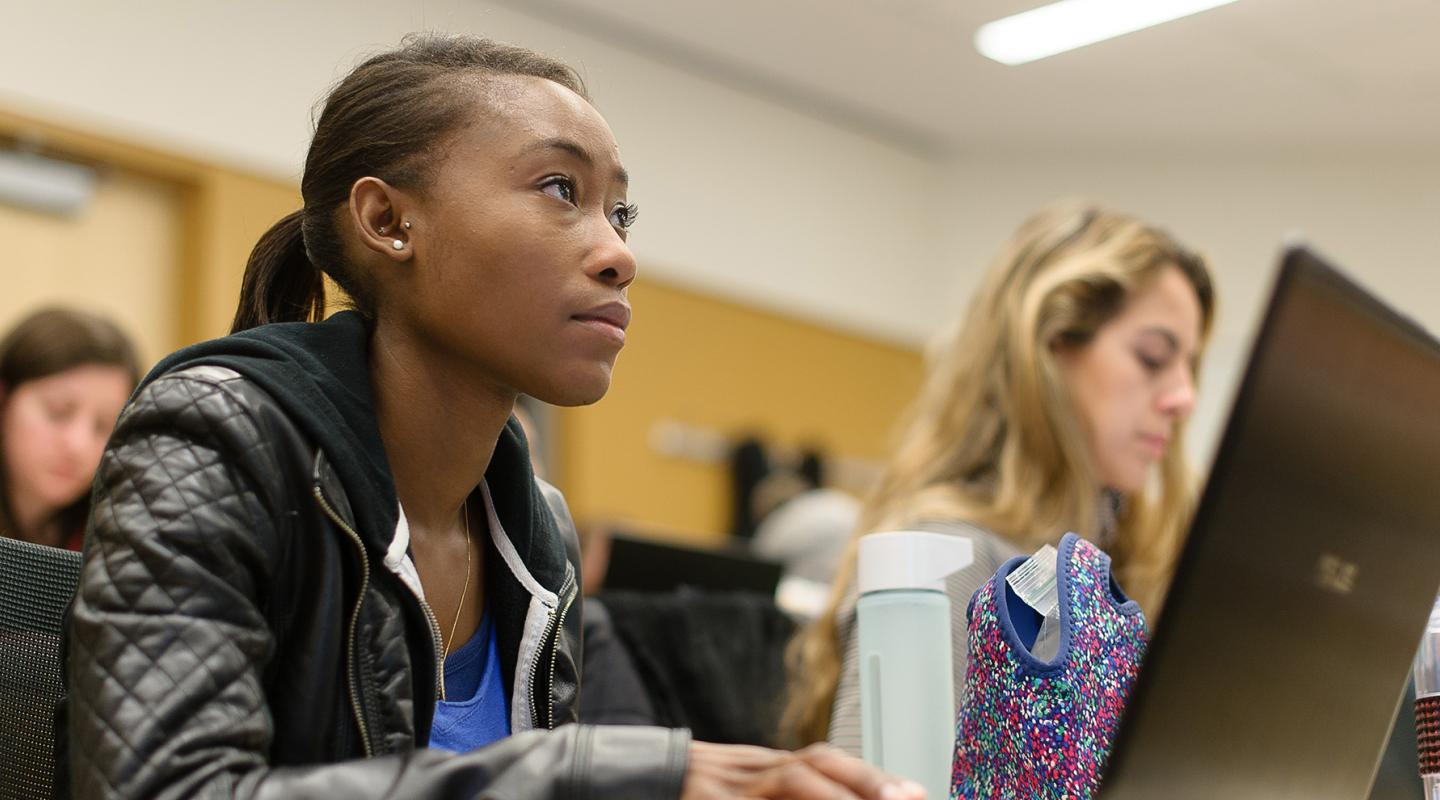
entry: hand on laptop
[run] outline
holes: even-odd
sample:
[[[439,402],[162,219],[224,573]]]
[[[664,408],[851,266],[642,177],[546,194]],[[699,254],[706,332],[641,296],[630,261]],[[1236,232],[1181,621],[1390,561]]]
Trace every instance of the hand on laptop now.
[[[827,745],[814,745],[793,753],[757,747],[693,742],[690,747],[690,763],[683,786],[682,800],[728,800],[732,798],[763,798],[771,800],[924,800],[925,792],[915,783],[899,779]]]

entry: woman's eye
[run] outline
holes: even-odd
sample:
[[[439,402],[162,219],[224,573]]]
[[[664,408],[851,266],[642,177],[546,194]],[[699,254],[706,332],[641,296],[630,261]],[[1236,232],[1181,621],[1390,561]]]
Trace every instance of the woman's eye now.
[[[544,181],[540,187],[542,192],[572,205],[576,203],[574,183],[568,178],[561,176],[555,176]]]
[[[1168,359],[1151,355],[1143,352],[1137,352],[1136,356],[1142,366],[1146,371],[1154,373],[1163,370],[1167,364]]]
[[[66,423],[73,415],[76,408],[72,405],[67,403],[65,404],[45,404],[44,409],[45,415],[50,422],[60,424]]]
[[[617,205],[612,211],[610,217],[611,224],[617,228],[623,230],[629,229],[635,222],[638,217],[639,209],[635,203]]]

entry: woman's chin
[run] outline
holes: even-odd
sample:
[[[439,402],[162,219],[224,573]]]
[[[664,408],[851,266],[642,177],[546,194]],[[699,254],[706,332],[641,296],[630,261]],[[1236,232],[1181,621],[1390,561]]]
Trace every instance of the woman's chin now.
[[[84,497],[90,488],[88,484],[78,488],[72,486],[58,487],[47,487],[37,492],[38,500],[47,508],[57,510],[65,508],[75,503]]]
[[[1152,470],[1151,465],[1147,464],[1134,469],[1115,470],[1104,482],[1105,488],[1127,495],[1134,494],[1142,491],[1147,485]]]
[[[573,373],[544,387],[526,393],[548,404],[563,407],[573,407],[589,405],[597,402],[604,397],[610,388],[611,380],[610,366],[606,365],[602,368],[587,369],[579,374]]]

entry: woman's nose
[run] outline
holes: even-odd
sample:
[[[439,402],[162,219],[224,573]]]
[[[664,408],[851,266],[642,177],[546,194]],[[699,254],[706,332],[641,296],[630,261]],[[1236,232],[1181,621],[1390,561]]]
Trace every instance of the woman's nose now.
[[[633,253],[626,242],[607,220],[604,227],[589,254],[585,271],[592,278],[619,289],[623,289],[634,280],[638,267]]]
[[[1196,388],[1194,378],[1188,368],[1182,368],[1179,372],[1179,377],[1161,393],[1159,400],[1161,412],[1178,420],[1186,419],[1193,412],[1196,400]]]
[[[92,453],[97,453],[103,449],[105,438],[98,435],[94,422],[84,418],[83,414],[76,414],[73,419],[67,422],[62,430],[60,439],[66,455],[69,459],[79,462],[89,462]]]

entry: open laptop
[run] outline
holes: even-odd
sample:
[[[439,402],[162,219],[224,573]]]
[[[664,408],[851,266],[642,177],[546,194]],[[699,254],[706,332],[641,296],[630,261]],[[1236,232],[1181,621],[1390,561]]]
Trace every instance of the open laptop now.
[[[607,591],[622,590],[650,592],[667,592],[686,586],[701,590],[750,592],[773,597],[783,571],[782,564],[752,555],[742,547],[714,548],[691,547],[615,532],[610,541],[610,551],[604,586]]]
[[[1109,764],[1101,798],[1167,798],[1366,799],[1440,581],[1440,343],[1301,247],[1286,251],[1272,298]]]

